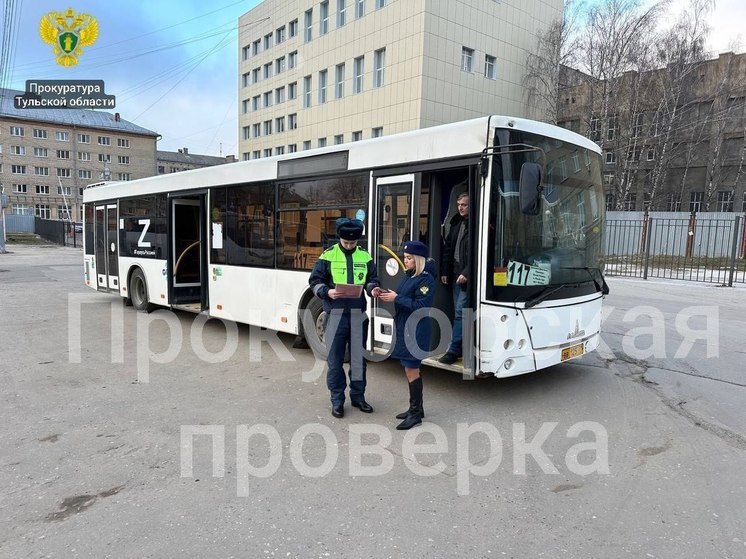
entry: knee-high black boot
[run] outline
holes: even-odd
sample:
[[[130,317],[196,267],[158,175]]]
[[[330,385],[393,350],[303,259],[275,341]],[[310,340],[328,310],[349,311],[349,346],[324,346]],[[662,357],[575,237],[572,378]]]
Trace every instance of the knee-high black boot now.
[[[423,406],[423,390],[421,377],[419,377],[409,383],[410,397],[410,409],[407,415],[401,423],[396,426],[397,430],[407,430],[417,425],[422,423],[422,419],[424,415]]]
[[[395,417],[401,420],[406,419],[409,413],[419,411],[420,419],[424,419],[424,409],[420,398],[419,409],[413,398],[413,393],[411,383],[410,385],[410,390],[409,409],[396,415]],[[421,377],[419,377],[420,389],[420,396],[422,392],[421,388],[422,384]]]

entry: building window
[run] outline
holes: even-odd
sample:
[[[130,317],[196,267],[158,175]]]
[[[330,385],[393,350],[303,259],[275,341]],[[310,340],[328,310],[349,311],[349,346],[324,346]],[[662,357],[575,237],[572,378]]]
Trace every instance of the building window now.
[[[111,155],[109,154],[99,154],[98,158],[99,162],[106,163],[110,163],[111,161]]]
[[[605,156],[605,160],[606,164],[615,164],[616,162],[615,152],[611,150],[605,150],[604,152]]]
[[[337,27],[341,27],[345,25],[346,21],[346,6],[347,0],[337,0]]]
[[[303,143],[303,150],[310,150],[311,148],[311,141],[309,140],[305,140]]]
[[[28,204],[13,204],[12,207],[11,213],[15,215],[33,215],[33,212]]]
[[[354,74],[353,83],[353,93],[357,94],[363,92],[364,62],[364,56],[361,56],[354,59],[353,64],[353,70]]]
[[[303,84],[303,92],[304,96],[303,101],[303,108],[307,108],[311,107],[311,76],[305,76]]]
[[[242,129],[242,134],[243,140],[248,140],[251,138],[250,131],[250,126],[243,126]]]
[[[327,141],[325,137],[321,138],[318,138],[317,143],[317,147],[322,148],[322,147],[326,147],[327,143]]]
[[[250,106],[250,102],[247,98],[246,100],[242,100],[242,114],[248,114]]]
[[[335,145],[339,145],[344,143],[344,136],[343,134],[339,134],[334,136],[334,143]]]
[[[55,134],[55,139],[59,141],[69,141],[69,132],[65,131],[57,131]]]
[[[288,115],[288,128],[289,130],[293,130],[297,129],[297,113],[293,113]]]
[[[273,64],[274,63],[270,62],[264,65],[264,71],[263,75],[265,80],[266,79],[271,78],[273,74]]]
[[[355,16],[356,18],[360,18],[364,16],[365,12],[365,0],[354,0],[355,2]]]
[[[42,139],[46,139],[48,138],[48,134],[47,130],[43,129],[33,129],[33,137],[35,138]]]
[[[329,4],[328,0],[326,0],[320,3],[320,14],[319,31],[319,35],[322,36],[328,33],[329,27]]]
[[[616,116],[610,116],[608,121],[607,136],[607,141],[612,141],[615,139],[616,125]]]
[[[261,67],[257,67],[252,70],[252,83],[258,83],[261,79]]]
[[[319,104],[325,104],[327,99],[326,92],[327,82],[327,78],[328,70],[323,70],[319,72],[319,81],[318,100]]]
[[[26,166],[24,165],[11,165],[11,170],[12,174],[26,174]]]
[[[264,135],[271,135],[272,133],[272,120],[266,120],[268,121],[264,121]]]
[[[123,181],[128,181],[132,180],[131,177],[131,173],[118,173],[118,180]]]
[[[17,193],[27,193],[27,185],[25,184],[14,184],[14,192]]]
[[[486,55],[485,54],[484,76],[489,79],[494,80],[496,79],[496,59],[494,56]]]
[[[50,189],[48,185],[37,185],[35,186],[36,192],[36,194],[41,195],[49,195],[50,191]]]
[[[257,95],[252,98],[252,107],[253,111],[256,111],[260,109],[261,97],[260,95]]]
[[[356,131],[352,132],[352,141],[355,142],[362,140],[362,131]]]
[[[286,60],[284,56],[279,58],[276,61],[276,74],[279,74],[285,71],[286,65]]]
[[[68,150],[56,150],[56,155],[58,159],[70,159],[70,151]]]
[[[263,105],[266,109],[266,107],[271,107],[272,105],[272,93],[270,90],[269,92],[265,92],[263,95]]]
[[[57,168],[56,171],[58,177],[70,178],[72,176],[70,168]]]
[[[380,9],[386,6],[386,0],[375,0],[375,5],[376,9]]]
[[[383,86],[385,82],[385,48],[374,51],[373,88],[378,88]]]
[[[622,205],[622,209],[625,211],[636,211],[636,203],[637,193],[629,193],[625,199]]]
[[[10,126],[10,135],[13,136],[18,136],[23,137],[24,135],[24,128],[19,126]]]
[[[276,30],[276,44],[279,44],[285,41],[286,37],[286,29],[284,25]]]
[[[81,161],[91,161],[91,153],[89,152],[78,152],[78,159]]]
[[[26,155],[26,148],[25,146],[15,145],[16,146],[11,146],[11,154],[16,155]]]
[[[701,211],[704,195],[704,191],[696,191],[690,193],[690,199],[689,212],[697,212]]]
[[[34,156],[39,157],[48,157],[48,148],[36,147],[34,149]]]
[[[242,74],[242,87],[247,87],[252,84],[251,83],[251,73],[249,72],[245,72],[247,73]]]
[[[304,42],[307,43],[312,40],[312,21],[313,17],[312,12],[314,10],[310,9],[305,12],[304,17]]]
[[[270,148],[265,148],[263,152],[263,156],[266,157],[271,157],[272,155],[272,149]]]
[[[58,219],[61,220],[65,220],[69,221],[71,220],[70,213],[69,209],[68,209],[63,206],[58,206],[57,209],[58,215]]]
[[[289,153],[295,153],[297,150],[297,144],[289,144],[287,147],[288,154]]]
[[[649,148],[647,151],[647,161],[654,161],[656,156],[656,152],[655,148]]]
[[[279,117],[275,119],[275,128],[277,133],[281,133],[285,131],[285,117]]]
[[[599,118],[591,118],[589,126],[589,138],[595,142],[599,142],[601,138],[600,123]]]
[[[282,155],[285,153],[285,149],[284,146],[280,146],[275,148],[275,155]]]
[[[111,138],[107,136],[98,136],[98,145],[103,145],[107,146],[111,145]]]
[[[278,88],[275,91],[275,103],[278,104],[285,102],[285,86]]]
[[[254,56],[258,55],[261,51],[261,39],[256,39],[252,44],[252,52]]]
[[[298,31],[298,20],[296,19],[289,23],[289,37],[294,37],[297,35]]]
[[[264,36],[264,41],[263,45],[265,51],[271,48],[273,44],[273,33],[269,33]]]
[[[642,114],[638,114],[633,117],[633,121],[632,136],[637,138],[642,132],[644,115]]]
[[[335,98],[339,99],[343,98],[344,94],[345,65],[344,63],[337,65],[335,69]]]
[[[298,55],[298,51],[294,51],[289,54],[288,59],[288,65],[290,69],[295,68],[297,65]]]
[[[255,150],[253,151],[252,152],[252,159],[257,159],[261,158],[261,151],[259,150]]]
[[[467,72],[472,72],[473,68],[474,50],[466,47],[462,47],[461,70]]]
[[[249,59],[250,55],[250,46],[244,46],[242,49],[242,61],[245,61]]]
[[[614,173],[610,173],[608,172],[603,174],[604,185],[613,185],[614,183]]]
[[[718,196],[717,207],[719,212],[732,212],[734,204],[734,191],[718,191]]]
[[[49,176],[49,168],[47,167],[35,166],[34,169],[34,175],[41,176]]]
[[[57,190],[57,194],[63,196],[71,196],[71,187],[67,186],[63,187],[58,185]]]
[[[51,215],[50,206],[47,204],[35,204],[35,213],[36,217],[43,219],[51,219]]]
[[[124,165],[129,165],[130,163],[130,156],[120,156],[122,155],[118,156],[118,163]]]
[[[288,85],[288,99],[290,100],[294,100],[297,96],[297,82],[293,82]]]
[[[374,138],[382,137],[383,135],[383,127],[376,127],[372,129],[371,133],[371,137]]]
[[[253,135],[253,137],[257,138],[261,136],[261,123],[256,123],[252,125]]]
[[[117,142],[118,147],[123,148],[130,148],[130,144],[129,139],[123,138],[119,138],[118,137]]]

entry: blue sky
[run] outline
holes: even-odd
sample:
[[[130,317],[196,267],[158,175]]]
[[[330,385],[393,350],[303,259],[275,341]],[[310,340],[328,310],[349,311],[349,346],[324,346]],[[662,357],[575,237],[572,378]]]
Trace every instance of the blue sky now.
[[[16,13],[14,51],[10,74],[4,86],[23,90],[27,79],[104,79],[107,94],[116,95],[116,110],[122,118],[161,134],[159,149],[173,151],[186,146],[191,153],[218,155],[238,154],[238,124],[237,29],[238,17],[258,4],[259,0],[174,1],[170,0],[133,1],[115,0],[100,1],[86,0],[25,0]],[[66,68],[56,64],[51,46],[41,40],[38,32],[40,17],[52,11],[63,12],[68,8],[96,17],[100,31],[96,44],[86,48],[76,67]]]
[[[260,0],[216,0],[212,2],[163,0],[65,0],[61,2],[49,0],[17,0],[13,57],[4,86],[24,90],[26,79],[104,79],[106,92],[116,96],[117,110],[124,119],[161,134],[159,149],[172,151],[185,146],[193,153],[212,155],[238,155],[238,59],[237,31],[238,17],[257,5]],[[100,33],[97,43],[86,49],[77,67],[65,68],[55,62],[50,46],[41,40],[38,31],[40,17],[52,11],[63,11],[69,8],[92,15],[99,21]],[[732,49],[743,53],[746,39],[742,26],[746,18],[746,0],[718,0],[710,22],[713,29],[709,46],[715,54],[731,49],[740,37],[740,48]],[[673,0],[669,14],[674,14],[689,0]]]

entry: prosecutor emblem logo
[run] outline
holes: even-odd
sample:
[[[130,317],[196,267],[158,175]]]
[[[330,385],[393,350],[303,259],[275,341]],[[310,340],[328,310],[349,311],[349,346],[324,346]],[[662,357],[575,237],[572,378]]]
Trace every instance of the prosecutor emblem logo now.
[[[39,32],[43,41],[53,46],[53,53],[56,57],[57,64],[67,67],[77,65],[78,59],[83,53],[83,48],[92,45],[97,39],[99,32],[98,23],[95,18],[88,14],[77,14],[70,8],[63,13],[57,12],[51,12],[42,17],[39,28]]]

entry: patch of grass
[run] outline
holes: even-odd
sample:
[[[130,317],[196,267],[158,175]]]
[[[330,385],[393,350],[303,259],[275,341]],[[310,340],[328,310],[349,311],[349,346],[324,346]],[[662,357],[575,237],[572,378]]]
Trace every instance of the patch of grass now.
[[[33,233],[6,233],[6,242],[9,244],[36,245],[46,245],[53,244],[48,241]]]

